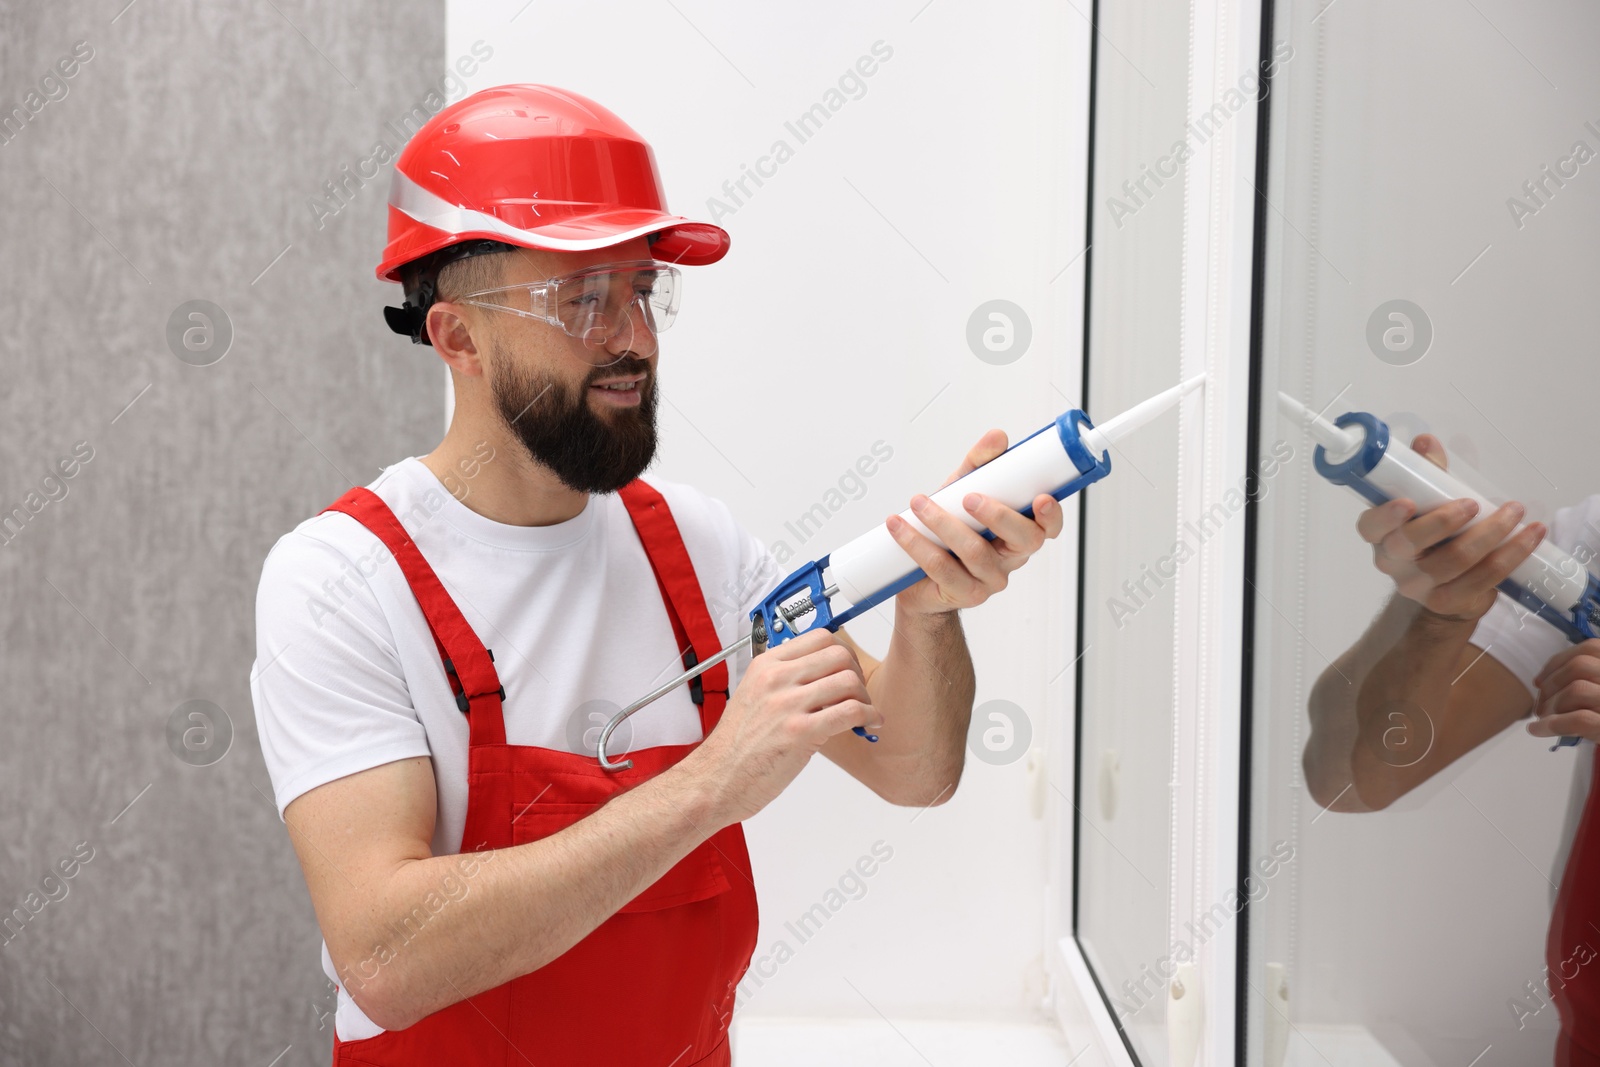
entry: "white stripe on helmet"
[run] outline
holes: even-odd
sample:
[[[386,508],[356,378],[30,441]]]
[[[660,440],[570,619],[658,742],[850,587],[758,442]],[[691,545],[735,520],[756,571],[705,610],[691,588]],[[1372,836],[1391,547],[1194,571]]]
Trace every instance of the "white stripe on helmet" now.
[[[456,205],[423,188],[397,167],[393,171],[388,204],[421,224],[451,234],[473,231],[488,232],[556,251],[583,251],[607,247],[629,239],[658,231],[673,224],[658,221],[614,234],[588,239],[566,239],[549,236],[535,230],[518,228],[493,215]]]

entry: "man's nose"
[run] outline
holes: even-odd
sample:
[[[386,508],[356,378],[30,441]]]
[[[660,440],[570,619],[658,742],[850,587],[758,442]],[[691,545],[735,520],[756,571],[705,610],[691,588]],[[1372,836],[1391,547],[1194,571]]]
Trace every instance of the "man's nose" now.
[[[624,355],[631,353],[641,360],[657,356],[659,345],[657,336],[652,327],[650,314],[637,300],[628,305],[624,322],[619,325],[619,329],[605,341],[605,348],[608,354],[618,359]]]

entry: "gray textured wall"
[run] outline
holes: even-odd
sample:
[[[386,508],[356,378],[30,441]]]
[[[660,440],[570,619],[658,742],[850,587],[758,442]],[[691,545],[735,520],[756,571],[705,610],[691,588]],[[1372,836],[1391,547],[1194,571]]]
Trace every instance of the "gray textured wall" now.
[[[428,450],[441,429],[440,373],[430,355],[385,331],[377,308],[392,289],[371,278],[383,238],[386,177],[352,189],[350,203],[317,222],[309,202],[344,163],[355,169],[398,118],[436,86],[445,66],[443,1],[314,5],[297,0],[242,4],[153,1],[43,4],[0,0],[0,121],[22,108],[0,132],[0,345],[5,373],[0,435],[0,591],[4,590],[3,740],[0,744],[0,915],[11,914],[0,952],[0,1064],[326,1064],[333,998],[318,964],[315,920],[257,752],[248,683],[254,641],[253,598],[262,558],[279,534],[398,457]],[[210,348],[178,359],[166,336],[173,311],[191,300],[213,301],[231,322],[232,340],[220,361],[219,328]],[[202,722],[188,719],[190,748],[168,742],[174,712],[194,699],[220,707],[210,756],[231,721],[231,746],[208,765]],[[80,40],[93,55],[63,79],[55,66]]]

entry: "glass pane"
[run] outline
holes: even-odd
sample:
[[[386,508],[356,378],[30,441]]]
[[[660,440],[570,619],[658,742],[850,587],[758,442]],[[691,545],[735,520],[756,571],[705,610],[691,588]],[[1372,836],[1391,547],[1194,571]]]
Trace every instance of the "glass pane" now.
[[[1171,584],[1155,571],[1170,554],[1177,527],[1177,419],[1168,415],[1121,443],[1112,454],[1113,473],[1085,494],[1079,770],[1077,933],[1083,950],[1142,1064],[1166,1064],[1165,987],[1150,977],[1149,965],[1169,951],[1174,680],[1174,611]],[[1179,382],[1179,300],[1184,192],[1170,155],[1185,129],[1188,20],[1149,0],[1105,0],[1097,11],[1096,101],[1090,274],[1087,412],[1101,421]]]
[[[1551,1064],[1562,979],[1546,972],[1545,941],[1573,823],[1568,788],[1595,758],[1593,743],[1557,750],[1525,730],[1533,676],[1567,640],[1482,582],[1475,596],[1434,598],[1438,619],[1396,590],[1356,528],[1367,502],[1313,470],[1313,441],[1279,409],[1279,390],[1331,415],[1367,411],[1388,425],[1398,451],[1424,431],[1443,444],[1451,470],[1493,502],[1517,500],[1566,547],[1600,545],[1600,476],[1588,447],[1595,378],[1591,314],[1600,280],[1600,180],[1586,164],[1600,151],[1600,71],[1588,54],[1600,31],[1600,8],[1580,3],[1282,1],[1273,17],[1282,56],[1271,97],[1260,448],[1263,486],[1254,572],[1253,773],[1249,856],[1278,858],[1271,875],[1255,874],[1246,979],[1250,1064]],[[1595,989],[1600,969],[1572,961],[1600,941],[1597,882],[1589,881],[1556,940],[1574,989]],[[1461,537],[1469,562],[1486,550]]]

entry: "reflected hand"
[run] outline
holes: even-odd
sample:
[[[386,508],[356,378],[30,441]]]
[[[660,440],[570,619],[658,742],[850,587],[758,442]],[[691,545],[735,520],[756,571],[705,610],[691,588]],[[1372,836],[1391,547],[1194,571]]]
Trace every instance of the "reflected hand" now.
[[[1405,497],[1363,511],[1356,526],[1361,537],[1373,546],[1374,566],[1393,579],[1400,593],[1434,615],[1454,621],[1476,621],[1494,605],[1497,585],[1530,556],[1547,532],[1545,524],[1534,522],[1507,540],[1525,513],[1522,504],[1509,501],[1471,529],[1465,527],[1479,510],[1476,502],[1466,498],[1450,502],[1418,517],[1415,503]],[[1442,444],[1429,434],[1417,435],[1411,447],[1442,469],[1447,469],[1447,458]]]
[[[1541,737],[1573,736],[1600,742],[1600,639],[1590,639],[1562,651],[1549,660],[1534,681],[1538,693],[1534,706],[1535,719],[1526,726],[1530,734]]]
[[[927,576],[896,596],[897,609],[929,616],[978,605],[1006,587],[1009,574],[1022,566],[1050,538],[1058,536],[1065,522],[1059,502],[1047,493],[1034,497],[1032,518],[988,496],[971,492],[964,503],[969,514],[996,536],[990,541],[921,493],[911,499],[913,513],[955,553],[955,557],[898,516],[890,516],[886,525],[897,542],[925,572]],[[984,434],[940,489],[1007,451],[1007,436],[997,428]]]

